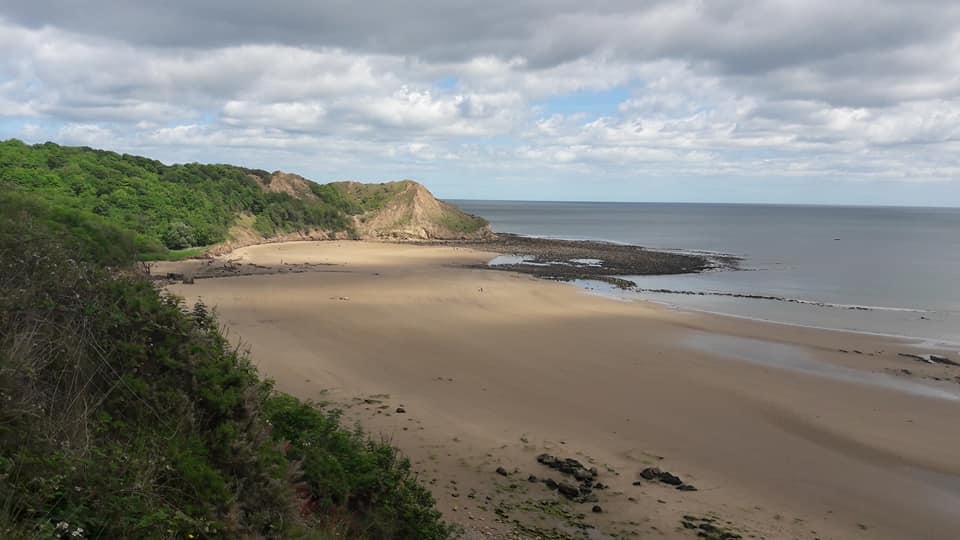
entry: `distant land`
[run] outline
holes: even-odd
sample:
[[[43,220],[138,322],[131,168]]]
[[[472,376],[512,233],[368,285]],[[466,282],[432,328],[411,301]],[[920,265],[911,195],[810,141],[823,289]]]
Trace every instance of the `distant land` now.
[[[5,199],[17,199],[16,204],[34,206],[34,214],[88,238],[96,230],[132,247],[144,259],[180,258],[206,252],[220,253],[240,246],[297,239],[480,239],[492,235],[488,222],[435,198],[425,187],[411,180],[373,184],[354,182],[317,183],[295,174],[260,170],[222,164],[185,164],[167,165],[149,158],[83,147],[69,147],[51,143],[29,145],[15,139],[0,142],[0,183]]]

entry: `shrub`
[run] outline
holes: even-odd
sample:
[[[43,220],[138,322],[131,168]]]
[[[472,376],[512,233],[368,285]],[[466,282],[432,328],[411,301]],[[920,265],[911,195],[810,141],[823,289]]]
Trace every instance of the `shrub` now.
[[[449,535],[427,491],[417,484],[407,463],[388,445],[367,440],[361,432],[342,429],[338,416],[274,391],[270,383],[262,381],[246,355],[223,337],[214,314],[201,303],[188,310],[178,299],[158,292],[150,283],[128,271],[108,270],[96,261],[103,249],[33,216],[20,210],[0,215],[0,419],[0,537],[7,538],[324,538],[333,530],[357,538],[443,538]]]

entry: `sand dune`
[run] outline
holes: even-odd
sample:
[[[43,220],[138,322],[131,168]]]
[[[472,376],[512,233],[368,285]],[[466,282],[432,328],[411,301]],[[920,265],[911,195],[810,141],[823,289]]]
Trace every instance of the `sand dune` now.
[[[926,379],[958,377],[960,368],[928,366],[896,356],[912,344],[879,337],[782,326],[672,310],[644,302],[617,301],[585,293],[573,286],[466,266],[489,259],[492,255],[468,249],[357,242],[306,242],[248,247],[229,255],[241,263],[281,268],[294,263],[324,263],[313,271],[207,279],[169,288],[190,301],[199,297],[217,307],[223,322],[250,347],[260,369],[282,389],[302,397],[335,402],[366,428],[393,438],[432,487],[448,520],[463,524],[469,537],[510,534],[512,524],[496,522],[495,507],[503,501],[512,518],[537,519],[518,510],[524,501],[556,497],[545,485],[526,482],[528,474],[550,476],[534,457],[543,451],[595,462],[608,489],[597,492],[604,513],[590,514],[591,505],[573,505],[589,523],[608,533],[635,532],[642,537],[693,537],[681,524],[683,514],[713,515],[748,535],[771,538],[957,538],[960,524],[960,384]],[[654,482],[631,485],[648,465],[670,470],[700,490],[684,493]],[[189,269],[190,262],[164,265],[161,271]],[[518,472],[506,478],[493,472],[499,465]]]

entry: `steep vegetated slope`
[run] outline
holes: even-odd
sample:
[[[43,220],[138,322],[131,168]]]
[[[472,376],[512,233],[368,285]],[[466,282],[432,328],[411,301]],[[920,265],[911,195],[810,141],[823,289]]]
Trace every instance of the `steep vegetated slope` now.
[[[435,198],[422,184],[409,180],[380,184],[367,184],[356,182],[338,182],[330,185],[340,192],[348,203],[349,212],[354,215],[353,226],[359,236],[365,238],[398,239],[460,239],[485,238],[493,235],[487,222],[481,218],[465,213],[456,207]]]
[[[415,239],[481,237],[491,234],[486,222],[435,199],[423,186],[411,181],[382,184],[337,183],[321,185],[294,174],[248,169],[234,166],[194,164],[168,165],[147,158],[81,147],[65,147],[50,143],[29,146],[15,139],[0,143],[0,190],[14,190],[38,200],[60,216],[71,214],[72,220],[113,226],[130,234],[138,253],[147,257],[168,257],[173,251],[224,243],[224,248],[266,241],[303,238],[319,239],[334,237]]]
[[[223,338],[214,315],[202,304],[191,307],[161,292],[128,268],[137,248],[132,234],[119,229],[104,216],[53,205],[19,193],[0,193],[0,488],[0,538],[147,538],[151,539],[290,538],[444,539],[451,533],[434,508],[430,493],[417,483],[408,464],[392,447],[340,426],[337,415],[277,392],[259,376],[246,355]],[[43,179],[23,177],[22,181],[44,183]]]

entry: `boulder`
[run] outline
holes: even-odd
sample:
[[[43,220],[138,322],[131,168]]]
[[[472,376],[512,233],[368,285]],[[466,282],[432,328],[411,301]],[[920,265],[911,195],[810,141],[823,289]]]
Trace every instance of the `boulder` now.
[[[657,468],[645,468],[640,474],[641,477],[647,480],[655,480],[659,478],[661,471]]]
[[[659,478],[660,481],[669,485],[675,486],[679,486],[683,484],[680,478],[668,472],[662,472]]]
[[[558,491],[563,495],[569,499],[575,499],[580,496],[581,492],[577,486],[564,482],[559,482],[558,485]]]

